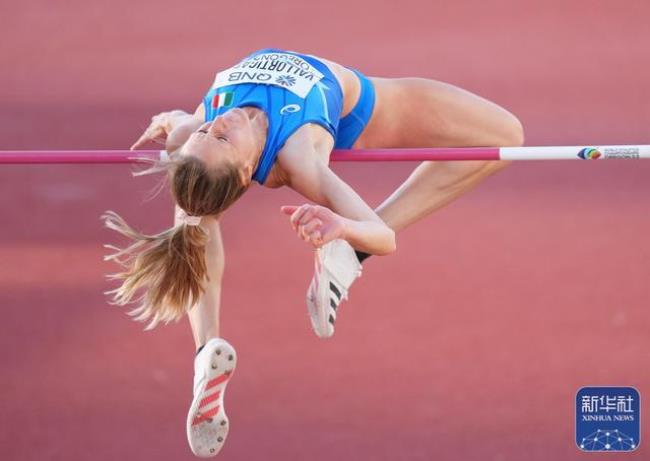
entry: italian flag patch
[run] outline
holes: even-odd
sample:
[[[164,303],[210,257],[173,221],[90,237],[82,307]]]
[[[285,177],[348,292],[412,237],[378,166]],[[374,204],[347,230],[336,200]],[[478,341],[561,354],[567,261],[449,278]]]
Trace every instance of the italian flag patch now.
[[[215,108],[227,107],[232,105],[233,99],[233,92],[223,92],[225,93],[215,94],[212,101],[212,107]]]

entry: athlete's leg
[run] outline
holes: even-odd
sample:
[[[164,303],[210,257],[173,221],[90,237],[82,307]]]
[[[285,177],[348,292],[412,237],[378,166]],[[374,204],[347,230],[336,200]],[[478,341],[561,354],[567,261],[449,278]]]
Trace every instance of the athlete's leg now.
[[[201,225],[209,232],[209,240],[207,244],[205,256],[209,281],[205,291],[198,303],[191,308],[188,315],[196,347],[198,348],[204,345],[212,338],[219,337],[220,327],[219,318],[222,276],[224,272],[225,263],[223,243],[218,220],[208,217],[202,219]]]
[[[397,232],[449,203],[476,186],[489,176],[505,167],[507,162],[462,161],[464,162],[424,162],[417,167],[405,182],[398,187],[376,210],[377,214],[385,221],[390,228]],[[499,144],[504,146],[517,144]]]
[[[353,148],[382,148],[455,146],[459,147],[480,146],[512,146],[523,144],[523,130],[516,117],[495,104],[461,89],[439,82],[423,79],[373,79],[376,95],[374,110],[370,121],[355,143]],[[376,212],[393,230],[398,231],[446,204],[478,184],[489,175],[503,168],[507,162],[425,162],[418,166],[406,181],[380,205]],[[350,255],[352,248],[346,243],[331,242],[317,252],[317,272],[308,290],[307,303],[314,330],[319,337],[330,337],[333,333],[339,304],[360,272],[359,262],[369,255],[357,252],[357,259]]]
[[[424,79],[409,78],[405,79],[372,79],[378,94],[373,118],[357,143],[365,147],[426,147],[449,146],[461,147],[482,146],[515,146],[523,144],[523,128],[516,117],[496,104],[469,92],[445,83]],[[508,164],[504,161],[462,161],[456,162],[422,162],[405,182],[378,207],[377,213],[393,230],[398,231],[445,205],[474,187],[490,175],[502,169]]]

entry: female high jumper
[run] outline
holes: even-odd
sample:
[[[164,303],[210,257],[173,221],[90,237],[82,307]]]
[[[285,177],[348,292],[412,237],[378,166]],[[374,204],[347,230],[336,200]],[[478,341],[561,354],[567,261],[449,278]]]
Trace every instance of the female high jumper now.
[[[266,48],[249,55],[234,66],[218,73],[214,82],[193,115],[179,110],[158,114],[131,149],[136,149],[151,141],[165,141],[169,158],[153,161],[151,167],[137,174],[167,172],[176,206],[174,227],[155,235],[145,235],[131,228],[118,214],[108,211],[104,216],[106,225],[135,241],[106,258],[120,263],[125,270],[112,276],[122,284],[111,292],[115,304],[141,303],[129,313],[138,320],[149,322],[147,329],[188,315],[197,350],[194,362],[194,393],[187,419],[187,437],[194,455],[206,457],[218,454],[230,428],[223,406],[224,390],[238,360],[233,346],[219,336],[220,287],[224,268],[224,253],[218,218],[255,182],[271,189],[288,185],[311,203],[281,207],[299,237],[316,248],[316,271],[307,292],[307,304],[313,329],[320,338],[332,336],[338,306],[361,271],[361,262],[370,255],[386,255],[396,250],[396,233],[460,196],[492,174],[504,168],[506,161],[423,162],[374,212],[357,193],[327,166],[332,149],[500,146],[520,146],[523,142],[523,127],[516,117],[496,104],[452,85],[422,78],[370,78],[355,70],[312,55]]]

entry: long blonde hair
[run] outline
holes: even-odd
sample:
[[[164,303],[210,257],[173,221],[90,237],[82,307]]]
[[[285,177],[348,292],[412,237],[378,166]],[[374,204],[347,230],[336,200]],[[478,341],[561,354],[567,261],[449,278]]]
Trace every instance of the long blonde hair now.
[[[204,292],[208,277],[205,259],[205,251],[209,236],[208,232],[201,226],[190,226],[181,222],[169,229],[154,235],[148,235],[135,230],[127,224],[125,220],[113,211],[107,211],[102,217],[106,227],[114,230],[134,241],[124,249],[109,245],[104,245],[115,252],[103,258],[121,264],[124,270],[107,277],[112,280],[122,280],[122,285],[105,293],[112,296],[111,304],[122,306],[134,302],[140,302],[139,306],[127,312],[138,321],[149,322],[145,329],[154,329],[160,322],[167,323],[178,320],[196,303]],[[229,163],[209,170],[204,162],[191,155],[171,160],[151,161],[152,167],[134,174],[134,176],[167,171],[173,197],[177,205],[189,215],[196,216],[218,215],[226,209],[244,193],[248,186],[243,184],[238,167]]]

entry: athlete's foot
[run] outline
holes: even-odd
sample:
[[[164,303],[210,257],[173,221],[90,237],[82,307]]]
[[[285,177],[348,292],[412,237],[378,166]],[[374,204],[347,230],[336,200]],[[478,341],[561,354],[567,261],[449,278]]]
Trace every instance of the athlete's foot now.
[[[342,300],[347,299],[350,286],[361,275],[362,269],[354,250],[345,240],[333,240],[316,251],[315,260],[315,273],[307,292],[307,305],[313,330],[318,337],[323,338],[331,337],[334,333],[334,326],[337,316],[337,310]]]
[[[187,418],[187,435],[189,444],[192,451],[196,456],[203,457],[215,456],[223,447],[229,428],[229,422],[224,410],[223,401],[226,386],[234,371],[237,359],[235,350],[228,342],[220,338],[214,338],[209,340],[196,356],[194,363],[194,397]]]

